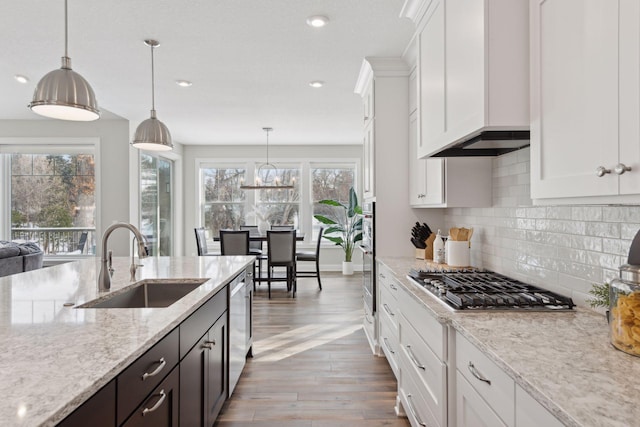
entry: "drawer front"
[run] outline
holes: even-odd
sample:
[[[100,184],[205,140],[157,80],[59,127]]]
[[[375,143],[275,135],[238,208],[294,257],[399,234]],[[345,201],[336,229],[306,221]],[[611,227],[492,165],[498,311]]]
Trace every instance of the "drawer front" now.
[[[227,309],[227,301],[228,285],[221,290],[187,318],[180,326],[180,359],[182,359],[188,352],[210,328],[215,322]]]
[[[506,427],[506,425],[487,403],[483,399],[458,370],[456,377],[456,427]],[[546,424],[540,423],[536,427],[546,426]]]
[[[437,321],[427,310],[423,305],[401,288],[398,293],[398,300],[401,311],[402,317],[409,322],[436,356],[441,360],[446,360],[446,333],[445,326]]]
[[[430,411],[440,424],[445,425],[447,406],[447,366],[431,350],[414,328],[402,319],[400,326],[400,357],[404,377],[410,374],[417,386],[421,387],[425,402],[428,406]]]
[[[385,288],[381,288],[380,293],[381,296],[380,301],[380,314],[381,318],[387,318],[391,325],[394,328],[396,336],[398,333],[398,325],[400,313],[397,300],[391,296],[390,292]]]
[[[134,411],[132,415],[122,427],[177,427],[179,423],[179,368],[176,368],[168,375]]]
[[[399,345],[399,341],[394,327],[390,325],[388,318],[382,317],[380,324],[380,345],[397,379],[398,377],[398,365]]]
[[[414,379],[412,370],[407,368],[401,356],[400,365],[399,395],[404,411],[407,415],[412,427],[419,427],[424,426],[437,427],[445,425],[438,421],[432,412],[422,389]]]
[[[131,413],[149,394],[179,362],[179,329],[176,328],[134,362],[117,377],[117,403],[118,425],[122,423]]]
[[[456,334],[456,365],[458,370],[478,393],[493,409],[507,425],[514,426],[515,387],[515,382],[501,369],[484,354],[460,334]]]

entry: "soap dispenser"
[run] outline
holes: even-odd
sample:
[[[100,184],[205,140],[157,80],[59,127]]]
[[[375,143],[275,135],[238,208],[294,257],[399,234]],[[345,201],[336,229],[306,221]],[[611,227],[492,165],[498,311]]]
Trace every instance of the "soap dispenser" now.
[[[433,242],[433,261],[436,263],[443,264],[445,261],[445,255],[444,242],[441,233],[441,229],[438,229],[435,239]]]

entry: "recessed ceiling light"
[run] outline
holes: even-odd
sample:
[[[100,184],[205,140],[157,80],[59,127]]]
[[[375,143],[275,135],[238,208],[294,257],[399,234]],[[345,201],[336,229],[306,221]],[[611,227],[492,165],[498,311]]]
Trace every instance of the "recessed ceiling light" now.
[[[315,88],[319,88],[323,87],[324,83],[323,81],[311,81],[309,84],[310,86]]]
[[[29,82],[29,80],[26,76],[17,74],[17,75],[14,76],[15,80],[20,83],[25,84],[28,82]]]
[[[176,84],[181,87],[188,87],[192,86],[192,82],[191,81],[183,80],[176,80]]]
[[[312,16],[308,17],[306,21],[308,25],[317,28],[323,27],[329,22],[329,18],[325,16],[319,15],[314,15],[316,16]]]

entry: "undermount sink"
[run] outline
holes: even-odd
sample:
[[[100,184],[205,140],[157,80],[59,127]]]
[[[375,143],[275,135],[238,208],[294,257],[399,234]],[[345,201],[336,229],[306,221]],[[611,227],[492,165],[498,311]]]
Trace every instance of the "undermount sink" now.
[[[160,307],[167,307],[179,300],[194,290],[209,279],[145,279],[121,291],[117,291],[107,296],[85,303],[75,308],[137,308]]]

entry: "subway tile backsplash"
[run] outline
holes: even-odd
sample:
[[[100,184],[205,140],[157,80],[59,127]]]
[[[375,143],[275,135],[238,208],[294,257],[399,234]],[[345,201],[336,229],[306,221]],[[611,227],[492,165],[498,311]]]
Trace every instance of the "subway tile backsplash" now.
[[[528,148],[497,157],[493,160],[493,206],[489,208],[451,208],[445,210],[445,227],[474,227],[472,243],[472,264],[479,266],[546,288],[571,297],[577,305],[587,307],[591,286],[617,276],[619,266],[625,263],[631,241],[640,227],[640,206],[538,206],[533,206],[530,196],[530,157]]]

